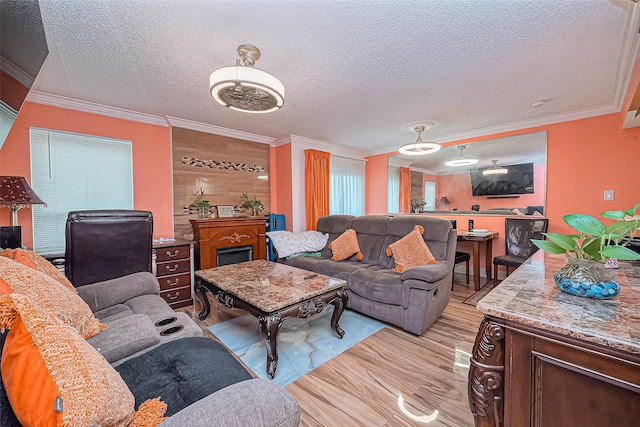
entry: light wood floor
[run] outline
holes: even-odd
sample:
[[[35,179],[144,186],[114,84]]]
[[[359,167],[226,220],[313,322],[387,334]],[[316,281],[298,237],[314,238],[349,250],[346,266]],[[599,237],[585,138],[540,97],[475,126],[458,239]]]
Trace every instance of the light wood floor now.
[[[473,306],[461,303],[473,292],[473,285],[465,284],[463,275],[457,275],[452,296],[442,316],[420,337],[389,325],[286,387],[298,400],[301,413],[301,426],[308,426],[474,426],[468,405],[467,388],[468,360],[482,316]],[[212,336],[206,327],[235,316],[227,311],[217,312],[215,300],[210,299],[213,311],[204,322],[198,322],[207,335]],[[199,301],[195,306],[179,310],[194,316],[201,308]]]

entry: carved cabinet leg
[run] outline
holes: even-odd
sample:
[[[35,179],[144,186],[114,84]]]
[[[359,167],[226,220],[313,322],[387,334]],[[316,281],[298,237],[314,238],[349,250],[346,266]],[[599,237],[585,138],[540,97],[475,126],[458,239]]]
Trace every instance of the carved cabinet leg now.
[[[476,427],[503,427],[504,399],[504,341],[505,337],[504,328],[500,325],[489,321],[485,318],[481,323],[473,349],[468,382],[468,398]]]

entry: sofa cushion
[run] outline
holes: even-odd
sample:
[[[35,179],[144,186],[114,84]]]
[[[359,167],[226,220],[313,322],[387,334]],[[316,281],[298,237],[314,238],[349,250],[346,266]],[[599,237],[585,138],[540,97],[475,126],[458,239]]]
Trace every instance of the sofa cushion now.
[[[71,328],[50,312],[41,308],[29,301],[27,296],[15,293],[0,296],[1,327],[11,329],[6,338],[2,360],[2,377],[11,405],[22,425],[52,426],[61,425],[104,425],[123,426],[128,424],[134,416],[134,399],[123,380],[101,355]],[[59,410],[54,409],[54,401],[58,403]]]
[[[389,269],[378,266],[371,266],[368,268],[361,268],[356,270],[349,276],[348,289],[352,292],[370,300],[380,302],[387,304],[398,305],[402,304],[402,281],[400,274],[396,273]]]
[[[363,256],[360,250],[356,233],[353,229],[347,229],[337,238],[328,245],[332,252],[332,260],[336,261],[343,260],[355,255],[358,260],[362,260]]]
[[[386,252],[388,256],[393,256],[396,266],[392,271],[401,272],[408,268],[428,264],[438,264],[422,237],[424,230],[423,226],[417,225],[408,235],[389,246]]]
[[[33,250],[11,249],[4,249],[0,254],[1,255],[20,262],[19,258],[24,255],[33,265],[36,269],[56,280],[66,287],[75,291],[74,287],[68,279],[50,262],[34,251]]]
[[[119,360],[160,343],[160,337],[154,325],[146,314],[135,314],[124,318],[120,318],[107,323],[107,329],[102,331],[97,335],[86,340],[110,363]]]
[[[94,314],[96,318],[100,319],[101,322],[106,323],[113,321],[117,319],[129,316],[135,314],[130,308],[123,304],[117,304],[115,305],[96,312]]]
[[[13,291],[28,296],[31,302],[40,308],[49,310],[60,319],[74,328],[85,338],[96,335],[104,326],[95,318],[88,305],[80,298],[76,292],[64,286],[44,273],[24,265],[5,257],[0,257],[0,265],[1,277]]]
[[[166,415],[170,416],[191,404],[229,385],[252,378],[247,371],[224,346],[211,339],[205,338],[183,338],[166,343],[141,355],[126,361],[115,368],[119,373],[135,397],[136,404],[152,397],[160,395],[167,405]]]

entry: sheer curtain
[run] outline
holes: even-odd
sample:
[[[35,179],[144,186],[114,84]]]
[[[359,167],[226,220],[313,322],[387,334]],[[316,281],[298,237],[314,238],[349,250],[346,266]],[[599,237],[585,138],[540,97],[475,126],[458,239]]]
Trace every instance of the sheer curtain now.
[[[336,156],[332,155],[330,159],[330,172],[331,177],[330,186],[330,214],[346,214],[358,216],[364,215],[365,211],[364,188],[365,166],[365,161]]]
[[[399,174],[399,168],[394,166],[388,166],[388,191],[387,189],[388,197],[388,213],[399,213],[399,183],[400,179]]]

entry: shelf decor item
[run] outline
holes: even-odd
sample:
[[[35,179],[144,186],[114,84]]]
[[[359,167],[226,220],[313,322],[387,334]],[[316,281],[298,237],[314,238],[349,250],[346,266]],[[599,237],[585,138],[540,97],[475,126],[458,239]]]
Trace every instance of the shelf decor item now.
[[[200,188],[193,203],[193,204],[197,206],[198,212],[198,217],[201,219],[205,219],[209,217],[209,210],[211,206],[208,200],[204,200],[204,194],[205,190],[202,188]]]
[[[426,203],[427,202],[423,199],[412,199],[411,202],[411,207],[414,213],[419,213],[420,210],[423,210]]]
[[[626,247],[636,235],[640,222],[636,212],[640,207],[640,203],[631,208],[624,211],[606,211],[599,215],[605,218],[615,220],[612,224],[606,225],[594,217],[582,214],[570,214],[563,217],[564,221],[578,232],[577,234],[544,233],[549,240],[531,240],[534,244],[544,251],[551,253],[568,255],[568,263],[554,274],[554,281],[560,290],[569,294],[583,297],[601,299],[611,299],[620,293],[620,286],[616,279],[616,274],[604,265],[615,265],[614,260],[640,260],[640,254]]]
[[[262,202],[254,195],[251,199],[246,192],[242,194],[243,203],[241,207],[248,209],[253,217],[258,216],[260,211],[264,210],[264,206]]]

